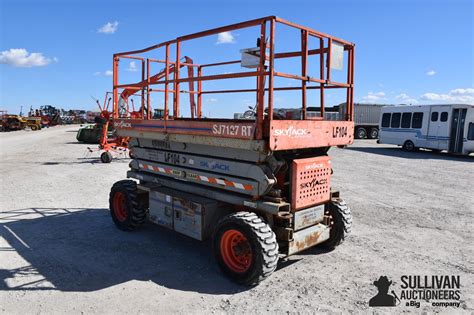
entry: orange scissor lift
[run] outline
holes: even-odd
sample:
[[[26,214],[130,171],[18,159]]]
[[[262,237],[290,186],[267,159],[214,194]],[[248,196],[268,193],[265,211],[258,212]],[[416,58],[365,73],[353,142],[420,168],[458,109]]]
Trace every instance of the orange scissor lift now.
[[[113,54],[113,122],[119,136],[130,138],[129,144],[134,156],[127,174],[128,179],[114,183],[110,193],[110,208],[113,221],[121,230],[133,230],[147,220],[200,240],[212,239],[213,249],[218,265],[227,276],[240,283],[254,285],[272,273],[276,268],[279,257],[288,256],[318,244],[331,248],[340,244],[351,230],[352,219],[349,207],[331,187],[332,166],[327,151],[332,146],[343,146],[353,142],[353,110],[354,44],[274,16],[270,16],[187,35],[142,50]],[[241,59],[201,64],[180,57],[184,45],[196,40],[221,33],[249,29],[256,32],[257,46],[241,50]],[[255,117],[251,119],[228,119],[203,117],[203,96],[218,93],[246,93],[255,95],[256,103]],[[325,113],[325,93],[342,89],[348,109],[338,120],[327,120]],[[140,60],[142,67],[142,79],[136,83],[119,83],[119,62],[123,59]],[[276,115],[274,94],[282,91],[299,91],[298,110]],[[276,52],[277,27],[297,31],[299,47],[296,51]],[[124,91],[140,91],[142,103],[138,114],[133,117],[121,110]],[[276,62],[287,59],[299,60],[298,75],[276,71]],[[152,93],[163,93],[162,117],[153,117]],[[255,86],[247,89],[232,89],[234,80],[254,77]],[[229,88],[217,90],[203,90],[203,82],[225,80]],[[318,92],[319,109],[315,112],[308,110],[308,95],[311,90]],[[183,117],[180,110],[180,99],[185,92],[190,98],[189,117]],[[251,70],[217,73],[215,69],[231,65],[240,66]],[[276,86],[277,79],[286,79],[299,81],[298,86]],[[164,69],[157,76],[150,72],[152,63],[164,64]],[[332,80],[334,69],[344,69],[343,80]],[[317,63],[316,69],[308,67],[310,57]],[[161,59],[143,57],[144,54],[162,55]],[[189,83],[189,90],[181,90],[181,85]],[[215,68],[211,74],[204,74],[209,68]],[[189,68],[186,74],[179,70],[183,67]],[[319,76],[308,75],[315,69]]]

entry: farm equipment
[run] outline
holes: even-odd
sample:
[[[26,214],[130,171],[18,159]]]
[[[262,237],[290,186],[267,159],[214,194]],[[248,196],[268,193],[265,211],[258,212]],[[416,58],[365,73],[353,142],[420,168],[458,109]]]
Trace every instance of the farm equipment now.
[[[42,122],[42,125],[49,127],[58,125],[62,123],[61,117],[60,114],[60,110],[55,107],[51,105],[44,105],[42,106],[41,106],[39,111]]]
[[[128,138],[119,136],[116,133],[112,123],[113,121],[112,114],[109,110],[111,98],[111,92],[106,92],[103,105],[100,104],[99,100],[95,100],[100,110],[100,114],[94,118],[95,124],[91,126],[87,126],[79,129],[76,138],[79,142],[92,143],[98,143],[98,149],[87,148],[89,154],[95,151],[103,151],[100,156],[101,161],[104,163],[109,163],[112,161],[113,157],[111,152],[115,152],[120,154],[128,151]],[[121,113],[126,113],[125,116],[129,113],[127,105]]]
[[[342,243],[351,231],[352,220],[351,212],[338,191],[331,189],[332,166],[330,157],[326,153],[330,147],[352,144],[354,131],[353,114],[354,44],[274,16],[270,16],[188,35],[140,50],[113,54],[113,123],[119,136],[130,139],[129,144],[133,151],[133,158],[126,176],[131,179],[116,181],[110,192],[110,212],[114,223],[121,230],[128,231],[136,229],[147,220],[199,240],[212,239],[214,255],[222,272],[238,283],[254,285],[270,275],[276,268],[279,257],[286,257],[319,244],[331,249]],[[194,39],[242,29],[256,30],[257,46],[241,50],[241,59],[200,64],[181,59],[181,49]],[[256,100],[255,115],[246,119],[203,118],[202,95],[218,93],[254,93]],[[300,99],[296,100],[302,112],[300,117],[292,119],[275,114],[275,94],[282,91],[299,91]],[[346,111],[339,120],[325,120],[325,92],[341,88],[346,98]],[[119,83],[119,61],[126,59],[138,60],[142,65],[142,81],[135,83]],[[298,50],[276,52],[276,26],[297,31]],[[128,115],[121,108],[123,91],[141,91],[142,100],[139,115]],[[278,72],[275,65],[278,61],[287,58],[299,58],[301,62],[297,74]],[[320,116],[306,114],[309,90],[317,91],[320,110]],[[203,82],[211,81],[230,82],[227,89],[213,90],[203,89]],[[156,111],[152,106],[151,93],[164,93],[163,111]],[[180,110],[180,98],[184,93],[190,97],[190,108],[188,118]],[[216,73],[217,67],[230,65],[253,69],[244,71]],[[232,82],[242,78],[251,78],[252,88],[237,88]],[[152,63],[165,64],[160,76],[150,73]],[[298,80],[299,86],[275,83],[285,79]],[[343,79],[337,80],[333,70],[345,70]],[[164,56],[160,59],[141,57],[144,53]],[[307,67],[310,57],[317,63],[316,67]],[[183,83],[189,83],[189,91],[180,89]],[[179,70],[184,66],[188,68],[187,74]],[[215,70],[204,74],[211,67]],[[168,94],[173,96],[171,105]]]
[[[29,117],[39,117],[41,120],[41,126],[44,127],[48,127],[57,125],[62,123],[60,112],[62,111],[51,105],[43,105],[38,109],[34,110],[30,107]]]
[[[89,144],[99,144],[101,137],[103,124],[97,123],[95,124],[87,125],[83,127],[80,128],[77,133],[76,138],[79,142],[81,142]],[[113,132],[113,128],[110,124],[109,126],[107,136],[112,138]]]
[[[42,126],[41,125],[41,118],[37,117],[25,117],[24,119],[26,122],[28,127],[30,127],[30,129],[34,131],[35,130],[41,130]]]
[[[103,106],[102,107],[97,99],[96,102],[100,109],[100,115],[96,119],[96,126],[100,133],[99,140],[99,151],[103,151],[100,156],[102,163],[110,163],[113,159],[112,152],[125,153],[128,148],[129,137],[116,134],[113,128],[114,115],[109,110],[110,99],[109,95],[113,93],[107,92],[105,98]],[[126,88],[120,93],[117,109],[117,116],[135,119],[139,119],[145,116],[144,94],[141,95],[142,103],[140,109],[136,111],[132,97],[140,90],[135,87],[131,86]],[[156,74],[146,79],[142,76],[142,81],[137,84],[146,85],[154,84],[165,77],[167,72],[174,72],[174,65],[170,65],[167,70],[163,69]],[[164,110],[155,109],[153,117],[163,117]],[[185,63],[180,64],[180,68],[192,63],[192,59],[186,56],[184,58]],[[190,98],[190,107],[195,108],[194,98]],[[193,92],[193,83],[190,81],[189,86],[190,91]],[[188,66],[188,73],[192,73],[192,66]],[[129,151],[130,158],[133,156],[133,152]],[[114,132],[110,136],[110,128]],[[87,133],[87,129],[81,133]],[[88,148],[91,153],[92,149]],[[150,113],[149,117],[152,117]]]
[[[1,118],[1,130],[4,131],[9,131],[22,130],[26,128],[28,124],[26,120],[22,117],[19,115],[15,115],[3,114]]]
[[[94,125],[88,125],[79,129],[76,138],[79,142],[94,144],[98,144],[102,142],[100,141],[106,142],[113,134],[113,127],[111,124],[107,124],[107,132],[104,136],[102,132],[104,126],[106,122],[106,117],[110,117],[110,113],[108,109],[111,99],[110,92],[106,92],[104,103],[103,105],[100,105],[99,100],[95,100],[99,107],[100,111],[98,115],[94,116]]]

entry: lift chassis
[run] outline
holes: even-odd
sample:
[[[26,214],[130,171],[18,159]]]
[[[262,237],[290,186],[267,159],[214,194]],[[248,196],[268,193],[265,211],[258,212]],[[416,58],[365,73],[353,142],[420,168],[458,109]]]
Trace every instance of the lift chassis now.
[[[353,143],[353,88],[354,44],[275,17],[271,16],[184,36],[138,51],[114,54],[114,125],[119,135],[130,138],[129,146],[134,155],[126,179],[115,183],[110,193],[110,208],[113,221],[121,230],[134,230],[147,220],[199,240],[211,239],[217,263],[225,274],[239,283],[255,285],[268,276],[276,269],[278,259],[320,244],[332,249],[343,242],[350,232],[352,223],[351,211],[337,191],[331,189],[332,162],[327,153],[330,147],[347,145]],[[245,28],[258,29],[257,47],[243,50],[241,60],[202,64],[191,63],[189,57],[182,61],[180,54],[181,45],[189,40]],[[202,113],[202,95],[218,93],[256,93],[255,119],[225,119],[205,118]],[[327,120],[324,110],[324,92],[333,89],[345,89],[347,109],[342,121]],[[297,115],[277,115],[273,103],[275,91],[300,90],[301,105]],[[275,53],[276,24],[301,31],[300,50]],[[118,84],[118,68],[120,59],[134,59],[142,62],[142,81],[131,84]],[[203,81],[236,79],[245,77],[256,77],[256,89],[204,90],[202,86]],[[141,91],[142,103],[140,116],[131,117],[120,114],[119,106],[124,90]],[[301,58],[301,74],[289,74],[275,71],[275,61],[281,58]],[[234,64],[255,70],[243,72],[203,75],[203,69]],[[164,93],[163,117],[152,117],[151,92]],[[307,109],[307,90],[319,90],[319,106],[316,116]],[[341,60],[345,55],[346,61],[347,79],[342,82],[331,80],[331,70],[343,67]],[[184,119],[179,110],[180,96],[186,92],[191,99],[189,117]],[[150,66],[153,62],[162,63],[165,69],[160,72],[160,80],[152,80]],[[315,56],[318,62],[318,77],[309,76],[308,57]],[[300,86],[275,86],[276,77],[300,81]],[[164,59],[150,59],[138,55],[163,49]],[[180,90],[180,83],[189,83],[189,91]],[[309,38],[316,39],[317,47],[310,49]],[[180,74],[181,67],[188,67],[187,76]],[[175,58],[171,60],[170,46],[174,48]],[[168,93],[174,96],[169,107]],[[255,63],[249,66],[249,59]]]

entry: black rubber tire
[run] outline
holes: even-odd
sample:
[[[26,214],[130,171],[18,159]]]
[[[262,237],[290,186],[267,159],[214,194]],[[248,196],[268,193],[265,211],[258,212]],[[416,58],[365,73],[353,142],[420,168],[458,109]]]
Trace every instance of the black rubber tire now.
[[[366,129],[362,127],[358,127],[355,132],[355,138],[358,139],[365,139],[367,137],[367,133]]]
[[[378,128],[371,128],[369,132],[368,137],[371,139],[377,139],[378,137],[378,132],[379,134]]]
[[[440,153],[443,151],[440,149],[432,149],[430,150],[434,153]]]
[[[339,198],[332,201],[325,206],[326,215],[330,215],[332,218],[330,237],[328,240],[321,244],[322,246],[332,250],[333,249],[344,242],[351,232],[352,226],[352,215],[350,209],[343,199]]]
[[[111,162],[113,158],[111,153],[107,151],[108,152],[103,152],[100,157],[101,161],[104,163],[111,163]]]
[[[214,231],[213,238],[213,252],[219,266],[223,273],[237,283],[252,286],[256,285],[267,277],[276,269],[279,256],[279,249],[275,234],[267,223],[264,222],[262,218],[251,212],[238,212],[229,215],[220,220]],[[221,238],[226,230],[235,229],[242,233],[246,237],[250,244],[252,251],[252,261],[248,270],[242,273],[238,273],[230,269],[225,263],[222,257],[220,248]]]
[[[133,151],[130,149],[129,150],[129,158],[131,159],[135,159],[135,155]]]
[[[148,204],[145,199],[140,199],[137,190],[137,184],[132,180],[122,180],[117,182],[112,186],[109,197],[109,209],[114,223],[120,230],[127,231],[131,231],[136,229],[142,225],[145,222],[148,210]],[[113,201],[114,195],[118,192],[125,194],[127,216],[124,221],[120,221],[116,216],[113,207]]]
[[[402,147],[403,150],[408,152],[412,152],[416,151],[416,148],[414,144],[411,140],[406,140],[408,141],[405,141]]]

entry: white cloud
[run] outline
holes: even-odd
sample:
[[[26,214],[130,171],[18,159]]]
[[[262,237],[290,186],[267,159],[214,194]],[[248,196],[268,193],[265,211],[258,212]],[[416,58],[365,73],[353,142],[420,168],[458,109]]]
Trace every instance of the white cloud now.
[[[107,70],[103,72],[98,71],[93,73],[94,76],[111,76],[113,75],[113,71],[111,70]]]
[[[378,101],[387,99],[384,97],[386,96],[385,92],[381,92],[383,91],[379,92],[375,92],[377,93],[369,92],[367,96],[362,97],[361,101],[360,102],[364,103],[368,103]]]
[[[139,71],[138,70],[138,69],[135,61],[131,61],[129,64],[129,66],[127,70],[133,72]]]
[[[473,95],[474,93],[474,88],[467,88],[465,89],[460,88],[452,90],[449,92],[453,95],[458,95],[456,96],[465,95]]]
[[[97,30],[98,33],[110,34],[114,34],[117,31],[119,22],[115,21],[113,22],[109,22],[104,25]]]
[[[474,88],[457,88],[459,89],[454,89],[445,94],[441,94],[430,92],[426,93],[421,96],[421,99],[431,101],[443,102],[462,103],[467,103],[474,104]]]
[[[401,93],[395,97],[398,101],[399,100],[404,103],[413,104],[417,104],[418,102],[419,101],[411,97],[405,93]]]
[[[208,103],[214,103],[218,101],[218,100],[219,99],[215,98],[210,97],[212,98],[207,98],[205,101]]]
[[[217,40],[216,44],[222,44],[235,43],[235,39],[231,32],[222,32],[217,35]]]
[[[403,93],[402,93],[398,95],[397,94],[396,99],[402,99],[402,100],[410,98],[407,94]]]
[[[436,71],[434,70],[430,70],[426,72],[426,75],[431,76],[435,75],[436,73]]]
[[[27,67],[25,68],[34,67],[45,66],[51,63],[52,61],[56,62],[59,60],[56,58],[51,59],[46,57],[41,53],[29,53],[26,49],[20,48],[22,49],[12,49],[14,48],[8,50],[0,52],[0,64],[7,64],[16,67]]]

